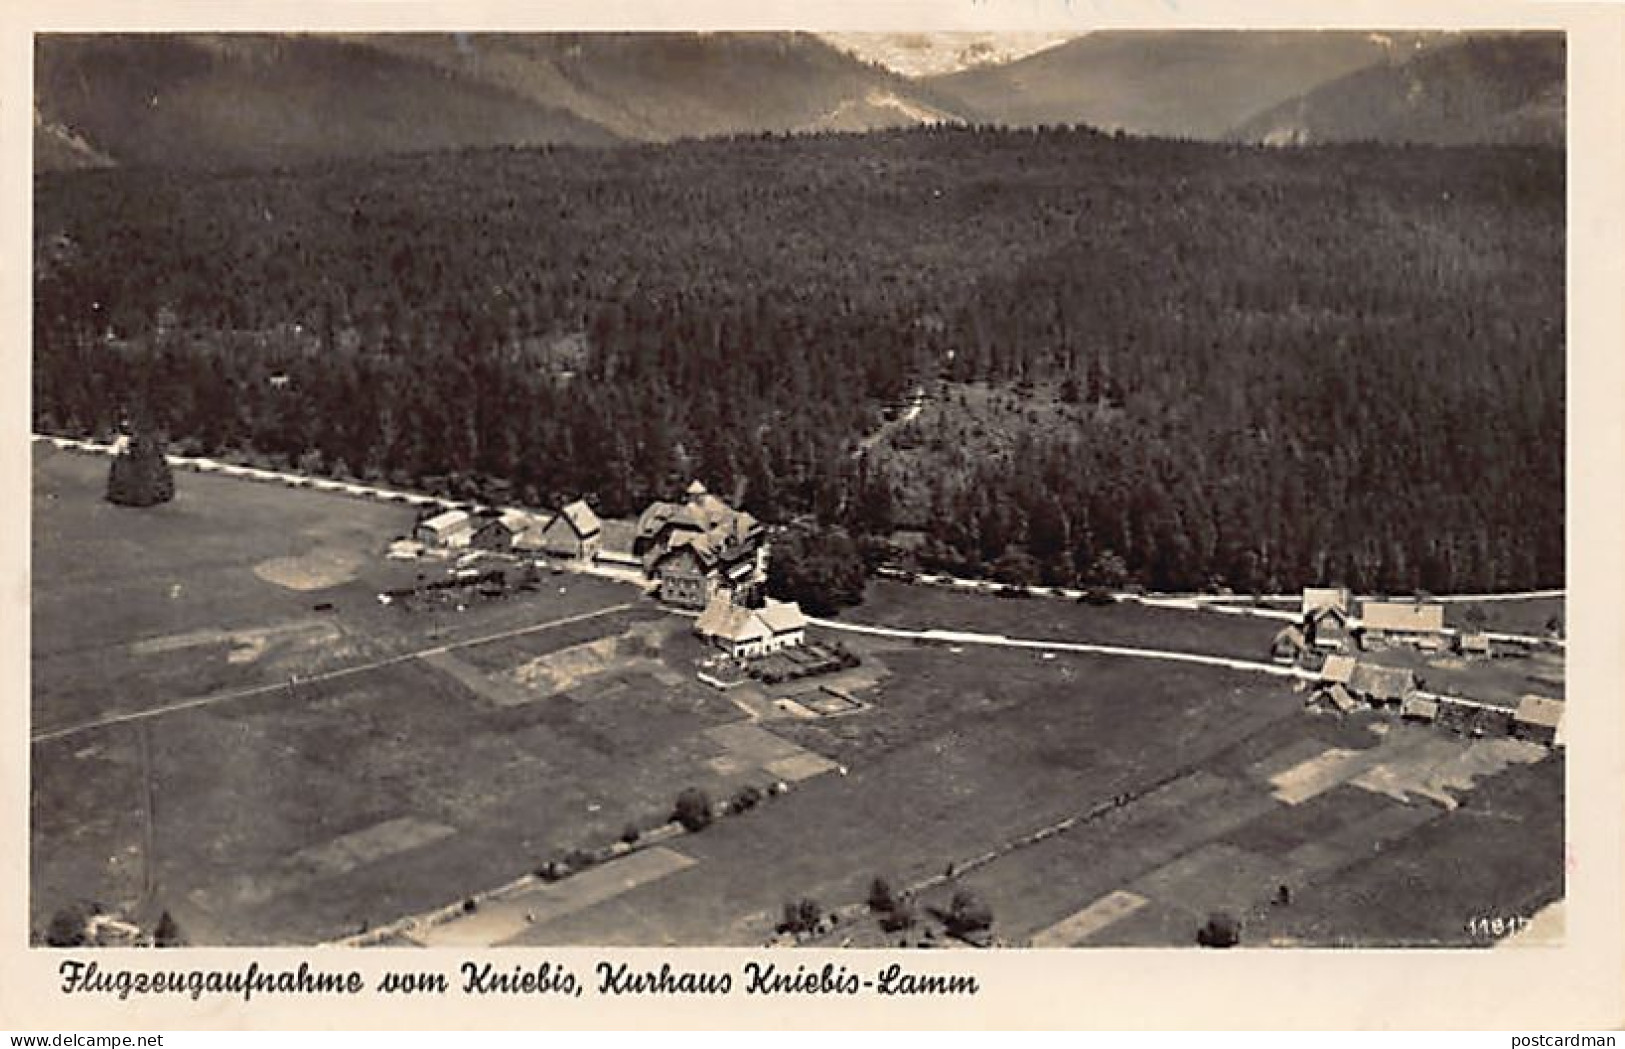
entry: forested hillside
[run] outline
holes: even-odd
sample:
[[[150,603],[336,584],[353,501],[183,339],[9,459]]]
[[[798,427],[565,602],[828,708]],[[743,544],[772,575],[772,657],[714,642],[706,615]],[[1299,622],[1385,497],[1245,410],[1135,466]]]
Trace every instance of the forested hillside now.
[[[1449,145],[1488,143],[1563,145],[1565,134],[1565,37],[1558,32],[1528,32],[1515,34],[1475,36],[1416,54],[1409,61],[1372,66],[1319,86],[1302,96],[1253,116],[1227,137],[1239,140],[1299,144],[1365,140]]]
[[[250,455],[483,498],[549,501],[585,493],[606,514],[622,514],[696,476],[771,521],[809,513],[870,537],[921,528],[929,562],[1020,577],[1270,588],[1335,577],[1364,588],[1492,588],[1562,582],[1564,154],[1544,149],[1257,148],[1114,139],[1083,130],[1024,132],[939,128],[859,136],[767,137],[630,148],[484,151],[213,177],[87,170],[36,182],[35,426],[56,432],[105,434],[124,411],[153,416],[183,450]],[[930,410],[855,454],[892,405],[924,385]]]

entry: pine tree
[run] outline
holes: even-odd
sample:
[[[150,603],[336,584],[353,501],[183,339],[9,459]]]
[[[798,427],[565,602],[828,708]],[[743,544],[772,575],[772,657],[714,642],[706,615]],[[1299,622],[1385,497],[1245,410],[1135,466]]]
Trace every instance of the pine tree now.
[[[110,467],[106,496],[109,501],[119,505],[138,507],[148,507],[169,501],[174,497],[174,481],[160,441],[144,431],[137,431],[124,450],[115,456]]]
[[[154,931],[153,943],[155,947],[164,948],[184,946],[186,942],[183,934],[169,911],[164,910]]]

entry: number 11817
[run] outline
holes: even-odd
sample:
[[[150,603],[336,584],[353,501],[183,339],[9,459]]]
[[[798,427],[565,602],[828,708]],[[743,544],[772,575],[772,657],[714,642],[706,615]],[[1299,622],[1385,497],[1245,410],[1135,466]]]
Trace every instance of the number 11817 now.
[[[1467,932],[1473,936],[1483,938],[1499,938],[1519,931],[1528,926],[1530,919],[1525,916],[1481,916],[1470,919],[1466,924]]]

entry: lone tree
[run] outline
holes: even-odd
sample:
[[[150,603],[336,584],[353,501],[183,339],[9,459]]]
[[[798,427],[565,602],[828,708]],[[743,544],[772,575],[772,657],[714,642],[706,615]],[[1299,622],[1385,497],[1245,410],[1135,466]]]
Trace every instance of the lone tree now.
[[[697,788],[689,788],[682,791],[678,796],[674,807],[673,818],[688,831],[695,832],[703,829],[711,823],[713,816],[711,801],[705,792]]]
[[[823,917],[823,907],[815,900],[808,897],[795,901],[786,901],[783,908],[783,919],[780,924],[780,931],[792,933],[806,933],[814,931]]]
[[[1200,946],[1215,948],[1230,948],[1240,943],[1241,930],[1239,921],[1229,913],[1220,911],[1212,913],[1207,922],[1198,930],[1197,941]]]
[[[174,497],[174,481],[160,441],[144,429],[139,429],[114,457],[109,470],[106,498],[113,504],[136,507],[148,507],[169,501]]]
[[[153,943],[155,947],[162,948],[180,947],[186,945],[185,937],[170,912],[166,909],[162,913],[153,933]]]
[[[991,907],[974,892],[967,889],[961,889],[953,895],[949,909],[943,919],[947,931],[953,936],[964,937],[985,932],[991,928],[994,919]]]

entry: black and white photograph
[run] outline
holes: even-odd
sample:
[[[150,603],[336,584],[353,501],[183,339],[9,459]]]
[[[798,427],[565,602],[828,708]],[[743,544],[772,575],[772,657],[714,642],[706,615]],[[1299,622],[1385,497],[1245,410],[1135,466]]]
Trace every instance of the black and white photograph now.
[[[33,34],[26,870],[29,948],[445,948],[643,947],[866,951],[1484,949],[1563,944],[1570,869],[1567,650],[1569,36],[1559,28],[1402,28],[938,31],[42,31]]]

